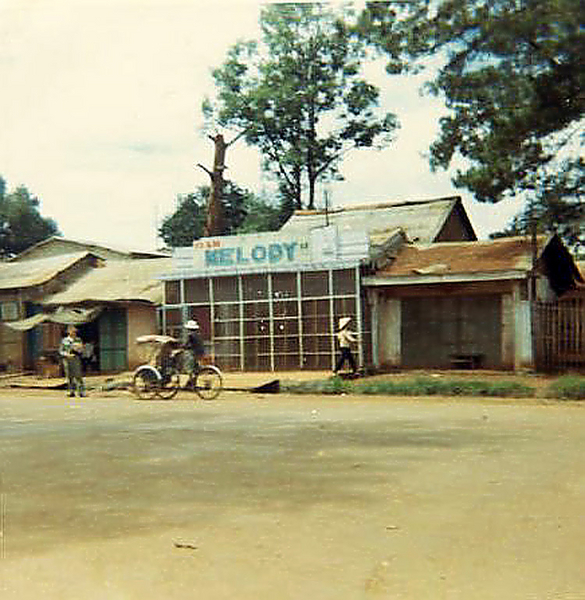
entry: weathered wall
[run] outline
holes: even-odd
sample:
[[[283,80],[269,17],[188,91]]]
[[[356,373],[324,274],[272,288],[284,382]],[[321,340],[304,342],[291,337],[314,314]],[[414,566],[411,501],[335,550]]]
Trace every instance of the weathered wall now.
[[[0,324],[0,367],[3,371],[10,372],[19,371],[23,369],[24,359],[24,333],[14,330],[3,324]]]
[[[401,359],[401,299],[389,298],[381,296],[378,305],[378,317],[379,321],[378,336],[378,346],[379,352],[378,363],[382,368],[387,367],[394,367],[400,365]]]
[[[127,314],[128,316],[128,367],[132,370],[144,362],[147,358],[144,347],[136,343],[136,338],[142,335],[158,333],[157,326],[156,308],[151,305],[137,303],[129,306]]]
[[[464,298],[469,308],[474,305],[473,297],[483,298],[484,304],[487,297],[492,296],[499,306],[495,321],[499,321],[500,332],[494,332],[495,339],[500,339],[501,359],[495,358],[498,368],[514,370],[532,365],[532,347],[529,303],[524,296],[523,286],[525,282],[516,281],[484,282],[454,283],[436,285],[394,286],[372,289],[371,294],[377,294],[376,319],[376,344],[377,354],[373,362],[383,368],[388,367],[405,366],[403,331],[403,303],[410,298]],[[485,344],[485,337],[489,332],[482,330],[482,323],[478,323],[470,328],[466,335],[476,331],[478,336],[478,345]],[[443,334],[452,330],[444,328]]]

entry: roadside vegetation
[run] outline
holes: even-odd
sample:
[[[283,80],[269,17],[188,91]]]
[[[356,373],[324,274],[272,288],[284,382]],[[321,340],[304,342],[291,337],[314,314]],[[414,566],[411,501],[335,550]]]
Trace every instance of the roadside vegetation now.
[[[362,382],[345,380],[340,377],[335,376],[327,379],[302,382],[282,382],[281,387],[282,391],[297,394],[325,394],[336,395],[347,394],[393,396],[451,396],[517,398],[532,398],[538,396],[537,388],[520,382],[502,380],[498,381],[440,378],[421,376],[408,379]],[[544,397],[554,399],[585,400],[585,376],[563,376],[551,383],[544,391]]]
[[[549,386],[547,390],[547,397],[552,398],[571,400],[585,400],[585,376],[567,375],[561,377]]]

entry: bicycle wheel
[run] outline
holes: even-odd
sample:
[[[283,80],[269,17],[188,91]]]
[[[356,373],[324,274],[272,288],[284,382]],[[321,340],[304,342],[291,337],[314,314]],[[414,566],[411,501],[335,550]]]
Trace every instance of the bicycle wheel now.
[[[223,381],[221,373],[217,367],[209,366],[203,366],[196,375],[194,388],[199,397],[205,400],[213,400],[219,395],[223,388]]]
[[[157,371],[154,367],[147,365],[143,365],[137,369],[133,377],[133,393],[140,399],[147,400],[152,399],[156,396],[159,385],[159,381],[160,377]]]
[[[166,400],[173,398],[179,390],[180,386],[180,373],[177,369],[172,369],[168,374],[162,381],[160,381],[157,389],[157,393],[160,398]]]

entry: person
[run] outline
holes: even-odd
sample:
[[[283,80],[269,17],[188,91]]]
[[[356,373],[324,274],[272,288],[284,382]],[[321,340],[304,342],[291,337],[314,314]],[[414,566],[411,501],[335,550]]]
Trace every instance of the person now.
[[[83,351],[83,344],[77,333],[76,327],[70,325],[67,329],[67,335],[61,341],[59,349],[59,353],[63,361],[65,376],[67,379],[69,397],[74,397],[76,392],[81,397],[86,396],[82,372],[82,365],[81,358]]]
[[[334,374],[336,374],[341,370],[347,360],[352,371],[352,375],[357,374],[357,368],[355,360],[351,350],[351,344],[356,342],[357,338],[357,334],[349,329],[349,325],[351,322],[351,317],[343,317],[339,319],[338,326],[337,338],[340,350],[340,356],[334,370]]]
[[[195,371],[199,366],[200,359],[206,354],[203,341],[199,333],[200,329],[198,322],[192,319],[187,321],[184,326],[186,333],[186,338],[183,347],[188,351],[187,360],[187,370],[191,373]]]

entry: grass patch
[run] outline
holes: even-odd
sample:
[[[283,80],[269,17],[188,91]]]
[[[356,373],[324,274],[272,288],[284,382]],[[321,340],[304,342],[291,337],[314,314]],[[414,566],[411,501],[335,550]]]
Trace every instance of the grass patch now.
[[[339,377],[332,377],[325,380],[320,380],[301,382],[281,382],[281,391],[296,394],[329,394],[331,395],[347,393],[354,393],[353,386],[348,382]]]
[[[348,393],[370,395],[409,396],[462,396],[485,397],[535,397],[535,389],[521,383],[505,381],[455,380],[421,377],[410,380],[391,380],[357,383],[346,381],[338,377],[333,377],[326,380],[290,384],[284,383],[283,390],[290,393],[307,394],[337,394]]]
[[[568,375],[566,376],[562,376],[549,386],[546,391],[546,396],[550,398],[566,399],[571,400],[585,400],[585,377],[572,375]]]

